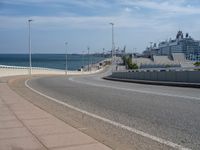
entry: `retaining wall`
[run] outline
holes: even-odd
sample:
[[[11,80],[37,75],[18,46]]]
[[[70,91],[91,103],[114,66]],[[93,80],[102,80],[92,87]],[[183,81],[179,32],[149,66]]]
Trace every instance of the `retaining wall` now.
[[[200,83],[200,71],[170,71],[162,72],[156,71],[158,72],[113,72],[111,76],[110,77],[122,79],[128,79],[141,80],[158,81],[162,81],[177,82],[181,82],[196,83]]]

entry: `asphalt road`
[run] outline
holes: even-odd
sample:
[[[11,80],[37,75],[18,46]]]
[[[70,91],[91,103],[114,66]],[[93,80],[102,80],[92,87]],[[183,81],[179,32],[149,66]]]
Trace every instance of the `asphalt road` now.
[[[67,78],[62,76],[54,77],[43,77],[30,80],[28,83],[31,87],[47,95],[62,101],[86,111],[119,123],[136,129],[157,137],[164,139],[191,149],[198,150],[200,149],[200,89],[176,87],[163,86],[147,85],[103,80],[101,78],[104,74],[98,75],[69,77]]]

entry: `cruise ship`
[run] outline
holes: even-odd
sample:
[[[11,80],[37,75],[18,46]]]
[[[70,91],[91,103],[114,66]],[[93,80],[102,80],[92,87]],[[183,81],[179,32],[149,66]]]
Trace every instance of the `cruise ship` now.
[[[144,56],[149,58],[153,58],[153,56],[168,56],[169,58],[173,56],[174,53],[180,53],[184,54],[184,55],[187,60],[196,61],[200,62],[200,41],[198,40],[194,40],[187,32],[184,37],[184,35],[182,31],[178,31],[176,36],[175,39],[171,39],[164,41],[160,42],[158,45],[155,43],[146,49],[143,53]]]

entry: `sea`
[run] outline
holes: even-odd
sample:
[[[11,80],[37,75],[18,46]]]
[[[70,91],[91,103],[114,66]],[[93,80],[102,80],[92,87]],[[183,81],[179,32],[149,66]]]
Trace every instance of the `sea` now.
[[[32,54],[32,66],[35,67],[49,68],[54,69],[58,69],[65,70],[66,58],[65,54]],[[67,57],[67,64],[68,70],[77,70],[88,65],[89,64],[94,64],[99,62],[105,59],[102,55],[92,55],[72,54],[68,54]],[[0,54],[0,65],[15,66],[21,66],[25,67],[29,66],[29,55],[27,54]]]

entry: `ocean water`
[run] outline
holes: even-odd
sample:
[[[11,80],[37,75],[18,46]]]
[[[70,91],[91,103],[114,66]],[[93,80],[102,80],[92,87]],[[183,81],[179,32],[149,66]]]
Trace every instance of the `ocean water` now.
[[[35,67],[40,67],[56,69],[60,69],[64,70],[65,68],[65,60],[66,62],[65,55],[63,54],[32,54],[32,66]],[[67,62],[68,66],[68,70],[76,70],[82,67],[88,65],[88,63],[96,63],[104,59],[105,58],[99,55],[90,55],[72,54],[68,54],[67,57],[68,57]],[[27,54],[0,54],[0,65],[17,66],[29,66],[29,55]]]

